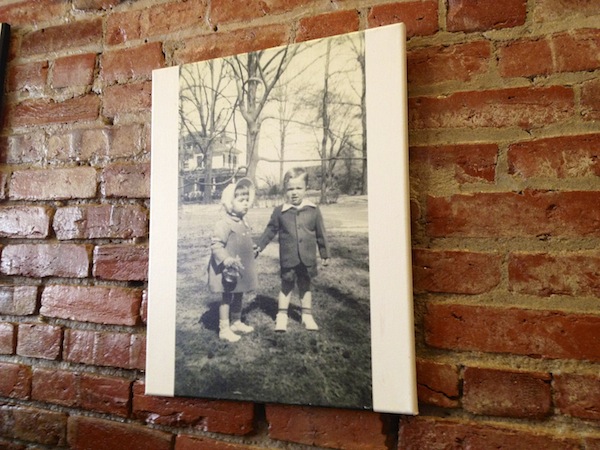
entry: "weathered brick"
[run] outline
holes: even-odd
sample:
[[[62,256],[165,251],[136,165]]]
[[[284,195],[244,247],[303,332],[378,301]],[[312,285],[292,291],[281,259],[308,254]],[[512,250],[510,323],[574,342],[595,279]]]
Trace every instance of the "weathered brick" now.
[[[555,53],[556,68],[558,72],[590,71],[600,68],[600,52],[597,50],[600,45],[600,30],[596,29],[584,29],[571,32],[558,34],[552,37],[553,46]]]
[[[173,50],[173,59],[178,64],[182,64],[249,52],[283,45],[288,43],[290,38],[290,29],[288,25],[275,24],[260,27],[246,28],[229,32],[212,33],[187,40],[183,45]]]
[[[29,399],[31,391],[32,375],[30,367],[22,364],[16,364],[0,362],[0,396],[4,397],[24,399]],[[0,429],[2,429],[1,424]]]
[[[600,146],[600,134],[589,134],[585,135],[561,136],[516,143],[509,146],[507,155],[509,167],[509,173],[514,174],[526,179],[534,177],[565,178],[593,177],[600,176],[600,163],[597,156],[597,150]]]
[[[128,82],[134,80],[146,80],[151,78],[152,70],[164,67],[165,61],[161,42],[155,42],[135,47],[110,51],[104,53],[101,57],[101,77],[107,83],[111,84]]]
[[[93,275],[98,278],[125,281],[142,281],[147,280],[148,270],[148,246],[116,245],[104,245],[95,248],[93,257],[94,261]]]
[[[414,36],[424,36],[431,35],[438,31],[439,27],[438,22],[438,2],[426,0],[420,1],[399,2],[380,5],[374,5],[370,10],[367,18],[369,27],[377,27],[401,22],[405,23],[407,39]]]
[[[64,344],[64,359],[74,363],[89,364],[101,366],[109,366],[127,369],[145,369],[145,336],[121,333],[100,332],[79,330],[66,330]]]
[[[552,403],[549,373],[529,372],[468,367],[463,371],[463,394],[462,405],[465,410],[477,414],[534,419],[541,419],[551,414]]]
[[[562,414],[583,419],[592,420],[600,420],[600,411],[597,405],[600,404],[600,381],[597,375],[592,375],[569,373],[560,373],[553,376],[553,384],[556,406]]]
[[[543,431],[539,431],[534,428],[512,428],[482,424],[472,421],[458,421],[435,418],[421,417],[423,418],[405,418],[401,420],[398,446],[398,450],[425,450],[466,448],[471,449],[488,449],[492,448],[513,449],[577,450],[580,448],[578,439],[552,435]]]
[[[435,362],[421,359],[417,359],[416,365],[417,377],[417,388],[418,398],[420,402],[446,408],[455,408],[459,406],[460,389],[459,391],[460,383],[458,367],[453,365]]]
[[[303,18],[299,22],[296,38],[296,42],[300,42],[337,35],[350,32],[358,31],[359,27],[359,18],[358,11],[354,10],[344,10]]]
[[[37,308],[37,300],[38,290],[37,286],[0,286],[0,314],[15,315],[29,315],[34,314]]]
[[[107,10],[119,5],[124,0],[73,0],[73,8],[77,10],[84,11],[90,11]]]
[[[389,417],[368,411],[344,410],[271,404],[266,406],[266,413],[269,424],[269,436],[274,439],[330,448],[342,448],[352,450],[387,449],[386,438],[391,426]]]
[[[541,296],[560,295],[593,296],[600,297],[600,254],[596,252],[580,254],[512,253],[509,260],[509,288],[516,292]]]
[[[527,4],[526,0],[507,0],[502,2],[498,2],[493,0],[480,0],[476,2],[468,0],[448,0],[447,23],[447,27],[448,31],[463,31],[467,32],[506,28],[522,25],[525,23],[527,10],[526,9]]]
[[[101,44],[103,35],[103,27],[101,18],[96,19],[75,21],[62,25],[36,30],[24,35],[21,44],[21,55],[26,56],[63,51],[69,49]]]
[[[0,217],[3,217],[0,221],[0,237],[11,238],[38,239],[42,239],[48,237],[50,222],[50,209],[43,206],[0,206]]]
[[[151,107],[151,82],[144,82],[140,83],[121,85],[115,85],[104,88],[103,110],[105,116],[112,118],[131,113],[148,112]]]
[[[470,43],[447,46],[430,47],[411,50],[407,55],[407,77],[409,85],[413,86],[433,84],[452,81],[469,82],[478,76],[486,73],[489,69],[491,61],[491,47],[488,41],[475,41]]]
[[[581,93],[581,115],[584,120],[591,121],[600,120],[600,80],[596,79],[593,79],[582,84]]]
[[[26,100],[12,107],[8,112],[8,120],[11,125],[15,127],[44,125],[83,122],[96,120],[99,116],[100,104],[100,100],[98,96],[94,94],[88,94],[83,96],[69,99],[59,102],[44,99],[36,100]]]
[[[9,186],[10,198],[17,200],[55,200],[79,198],[93,198],[96,194],[97,189],[96,170],[90,167],[78,167],[76,168],[57,168],[42,170],[22,170],[13,172]]]
[[[176,439],[175,450],[260,450],[265,447],[259,447],[245,443],[240,444],[221,441],[211,438],[192,435],[179,434]]]
[[[533,20],[537,22],[550,22],[559,20],[568,23],[574,19],[587,18],[596,15],[600,15],[600,5],[597,1],[583,0],[537,0],[533,6]]]
[[[77,141],[78,133],[67,133],[65,134],[54,134],[48,138],[48,146],[47,156],[48,160],[61,161],[77,161],[78,143]]]
[[[32,277],[62,277],[83,278],[89,276],[91,246],[70,244],[14,244],[6,246],[2,252],[0,267],[1,272],[7,275],[18,275]]]
[[[17,355],[29,357],[46,359],[51,360],[56,360],[60,358],[61,354],[61,345],[63,333],[62,327],[44,324],[19,324],[18,328]]]
[[[120,238],[124,239],[148,236],[148,222],[147,211],[141,207],[136,205],[90,205],[88,206],[76,206],[59,208],[54,216],[53,227],[58,239],[64,240],[72,239]]]
[[[101,177],[101,192],[105,197],[130,198],[150,198],[150,163],[133,164],[127,163],[119,163],[107,166],[103,171]]]
[[[40,132],[34,132],[29,134],[19,135],[11,135],[8,139],[8,147],[6,157],[6,162],[10,164],[37,163],[40,163],[44,160],[46,152],[46,139],[44,133]]]
[[[483,193],[468,195],[456,195],[449,197],[429,197],[427,203],[428,232],[433,236],[508,237],[541,237],[554,236],[575,237],[600,235],[600,228],[596,225],[600,219],[600,210],[594,206],[600,203],[600,192],[590,191],[549,192],[541,191],[527,191],[520,193]]]
[[[142,143],[143,137],[143,128],[139,125],[136,124],[132,125],[126,125],[113,127],[110,131],[110,147],[107,154],[112,158],[129,157],[137,156],[143,153]]]
[[[598,316],[550,310],[531,310],[516,308],[501,308],[482,306],[471,306],[455,304],[436,304],[432,303],[427,305],[424,320],[425,339],[428,345],[438,348],[516,354],[549,359],[566,359],[600,361],[600,320]]]
[[[24,407],[14,407],[0,410],[0,432],[3,436],[32,443],[37,443],[54,448],[64,447],[67,442],[66,438],[67,418],[67,413],[54,412],[41,409]]]
[[[218,26],[225,23],[244,22],[267,16],[272,16],[289,11],[301,6],[308,7],[312,4],[316,4],[317,0],[270,0],[259,2],[232,0],[214,0],[210,2],[210,19],[211,23]]]
[[[445,174],[450,174],[458,183],[462,184],[471,182],[494,181],[498,156],[498,147],[494,144],[465,144],[461,145],[410,147],[410,162],[409,167],[413,178],[420,180],[431,178],[435,179],[438,175],[443,178]]]
[[[54,63],[52,73],[52,87],[57,88],[61,88],[75,86],[87,86],[92,84],[94,78],[94,74],[96,63],[96,53],[86,53],[88,54],[75,55],[57,59]]]
[[[40,313],[45,316],[96,323],[122,325],[134,325],[138,323],[141,299],[141,291],[135,289],[116,287],[92,286],[76,286],[53,285],[43,288]]]
[[[37,369],[33,370],[32,386],[32,399],[39,401],[100,412],[110,413],[124,417],[128,415],[131,381],[121,378],[101,376],[62,370]]]
[[[176,398],[149,396],[144,394],[145,385],[138,381],[134,386],[133,409],[132,415],[136,418],[152,424],[181,427],[192,427],[209,432],[239,435],[244,435],[253,431],[254,409],[253,403],[185,398]]]
[[[57,17],[62,17],[67,16],[71,6],[62,0],[29,0],[27,1],[11,2],[11,4],[0,6],[0,21],[10,23],[13,27],[26,25],[29,26],[34,25],[54,19]]]
[[[6,87],[8,92],[20,91],[41,92],[46,85],[49,65],[47,61],[38,61],[40,62],[35,62],[9,66],[6,77]]]
[[[546,39],[528,39],[511,42],[504,45],[498,50],[498,62],[500,74],[504,77],[527,77],[537,75],[547,75],[553,73],[554,69],[553,58],[550,41]]]
[[[96,129],[87,129],[82,131],[80,136],[78,157],[83,161],[101,160],[107,157],[110,145],[110,130],[107,128],[98,128]]]
[[[516,127],[527,129],[540,127],[568,119],[573,116],[575,107],[573,90],[567,87],[557,86],[528,88],[527,87],[480,91],[458,92],[447,96],[433,97],[417,97],[409,99],[409,128],[413,129],[442,128],[470,128],[489,127],[493,128]]]
[[[171,450],[173,438],[171,434],[135,424],[128,424],[88,417],[70,416],[68,426],[68,442],[71,449],[78,450],[97,448],[98,443],[102,443],[103,447],[113,450]]]
[[[422,249],[414,249],[413,254],[413,270],[414,288],[416,292],[438,292],[462,294],[478,294],[490,291],[499,284],[501,277],[501,256],[489,253],[479,253],[464,251],[441,251]]]
[[[15,350],[16,336],[15,327],[12,323],[2,322],[0,324],[0,354],[10,355],[14,354]],[[0,393],[2,390],[0,387]]]

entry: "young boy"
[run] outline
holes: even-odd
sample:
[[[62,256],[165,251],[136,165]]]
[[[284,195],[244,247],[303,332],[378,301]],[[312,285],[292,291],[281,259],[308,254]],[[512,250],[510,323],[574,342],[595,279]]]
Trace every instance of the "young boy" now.
[[[255,189],[252,181],[246,178],[242,178],[236,183],[232,183],[224,189],[221,200],[225,213],[221,219],[216,222],[211,238],[211,256],[208,269],[209,288],[213,293],[222,293],[222,299],[219,308],[219,338],[231,342],[236,342],[241,339],[239,334],[251,333],[255,329],[241,321],[242,299],[244,293],[254,291],[257,286],[257,275],[254,258],[254,247],[251,235],[251,229],[244,218],[253,202]]]
[[[307,330],[319,330],[312,314],[311,278],[317,274],[316,250],[318,246],[323,265],[327,265],[329,250],[323,219],[319,208],[312,202],[304,198],[306,194],[308,183],[308,173],[302,168],[295,168],[289,170],[284,177],[284,204],[276,207],[259,241],[257,252],[261,252],[275,236],[279,236],[281,288],[278,299],[278,312],[276,318],[275,331],[287,331],[288,309],[293,288],[297,283],[302,307],[302,323]]]

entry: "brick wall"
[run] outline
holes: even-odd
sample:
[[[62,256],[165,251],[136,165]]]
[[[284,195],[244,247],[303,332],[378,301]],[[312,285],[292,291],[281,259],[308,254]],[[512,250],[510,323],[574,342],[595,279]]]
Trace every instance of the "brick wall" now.
[[[279,448],[408,449],[493,448],[600,449],[600,93],[600,2],[585,0],[185,0],[11,0],[0,5],[0,20],[11,23],[13,32],[0,151],[0,449],[30,448],[224,450]],[[356,411],[144,396],[145,320],[148,238],[151,69],[400,22],[407,24],[415,301],[420,416],[413,418]]]

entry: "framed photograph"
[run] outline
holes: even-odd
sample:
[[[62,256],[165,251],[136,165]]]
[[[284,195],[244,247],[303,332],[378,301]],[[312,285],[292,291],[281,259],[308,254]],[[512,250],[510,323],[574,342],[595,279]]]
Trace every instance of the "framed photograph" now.
[[[152,395],[194,397],[360,409],[407,414],[417,414],[412,292],[408,160],[405,25],[397,25],[157,70],[153,74],[151,208],[146,393]]]

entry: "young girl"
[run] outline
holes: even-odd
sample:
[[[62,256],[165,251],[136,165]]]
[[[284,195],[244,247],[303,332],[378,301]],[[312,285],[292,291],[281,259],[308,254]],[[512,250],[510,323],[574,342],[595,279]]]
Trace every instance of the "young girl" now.
[[[307,330],[319,330],[312,314],[311,278],[317,274],[316,250],[318,246],[323,265],[327,265],[329,250],[323,219],[320,210],[317,205],[305,198],[308,182],[308,173],[302,168],[295,168],[288,171],[284,177],[284,189],[285,203],[275,208],[258,244],[257,253],[261,252],[278,233],[279,239],[281,289],[278,299],[278,312],[276,318],[275,331],[286,331],[288,319],[288,309],[293,288],[297,283],[301,300],[302,314],[302,323]]]
[[[251,179],[243,178],[236,183],[231,184],[225,188],[222,194],[221,202],[225,210],[224,216],[216,222],[211,238],[211,256],[208,270],[209,288],[213,293],[222,293],[222,300],[219,309],[219,338],[231,342],[237,342],[240,338],[239,333],[249,333],[255,329],[241,321],[242,299],[244,293],[255,290],[257,286],[257,277],[254,258],[254,246],[251,237],[251,229],[244,218],[254,201],[255,189]]]

